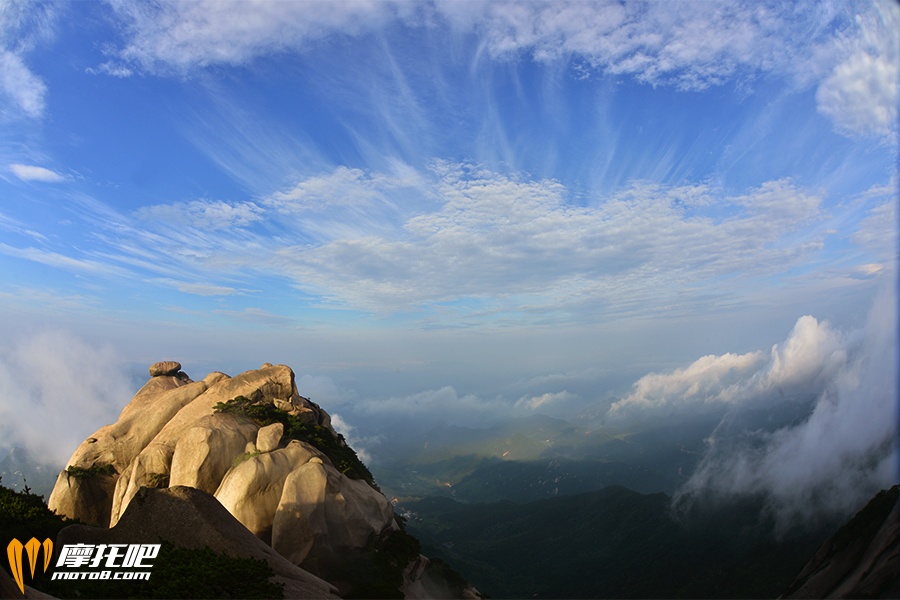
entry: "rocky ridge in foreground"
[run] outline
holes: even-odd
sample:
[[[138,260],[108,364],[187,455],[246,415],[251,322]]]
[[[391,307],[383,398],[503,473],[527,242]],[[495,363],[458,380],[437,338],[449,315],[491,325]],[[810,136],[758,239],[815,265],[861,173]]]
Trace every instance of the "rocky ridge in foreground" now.
[[[389,588],[400,587],[406,597],[475,597],[478,593],[470,588],[446,589],[446,577],[429,575],[428,560],[418,554],[418,542],[404,532],[394,516],[392,503],[380,493],[366,467],[332,426],[328,413],[298,392],[293,371],[288,366],[267,364],[234,377],[215,371],[199,381],[192,381],[175,361],[166,361],[150,366],[151,377],[128,404],[115,423],[102,427],[76,448],[65,471],[60,472],[48,504],[56,513],[110,530],[90,532],[86,527],[75,528],[78,536],[101,540],[149,529],[135,529],[135,523],[158,523],[154,533],[179,546],[192,547],[197,541],[182,527],[164,527],[167,510],[200,524],[211,533],[205,538],[215,551],[233,550],[223,541],[234,537],[232,518],[289,563],[309,573],[288,573],[278,561],[269,561],[278,576],[300,582],[312,596],[361,594],[360,573],[396,570],[399,580],[382,582]],[[225,508],[214,519],[215,505]]]
[[[881,491],[861,510],[832,536],[822,544],[811,560],[804,567],[783,597],[800,599],[815,598],[900,598],[900,485],[894,485],[891,489]]]

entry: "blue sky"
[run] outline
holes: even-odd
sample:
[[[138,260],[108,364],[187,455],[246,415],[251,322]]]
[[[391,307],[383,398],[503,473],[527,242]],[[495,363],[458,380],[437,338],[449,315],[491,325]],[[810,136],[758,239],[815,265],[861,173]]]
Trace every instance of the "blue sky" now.
[[[235,372],[269,361],[292,365],[315,400],[341,413],[373,401],[383,407],[421,406],[513,411],[558,403],[574,410],[625,390],[649,371],[675,372],[703,356],[761,352],[787,340],[804,314],[843,331],[862,330],[878,290],[892,289],[897,263],[897,126],[900,8],[890,2],[221,2],[8,2],[0,6],[0,304],[6,378],[23,365],[39,365],[92,352],[117,373],[174,357],[196,378],[213,369]],[[55,405],[51,393],[35,382],[37,404]]]

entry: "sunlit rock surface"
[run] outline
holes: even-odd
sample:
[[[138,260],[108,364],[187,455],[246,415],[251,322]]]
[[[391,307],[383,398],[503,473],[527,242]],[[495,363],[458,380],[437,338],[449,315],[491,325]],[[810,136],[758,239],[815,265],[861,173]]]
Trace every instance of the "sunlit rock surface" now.
[[[48,506],[57,513],[108,529],[75,528],[76,533],[100,540],[126,539],[124,532],[150,531],[181,546],[208,545],[217,551],[230,551],[232,544],[225,543],[236,527],[255,540],[252,552],[273,555],[303,573],[296,584],[297,572],[274,569],[286,581],[286,597],[327,597],[338,590],[314,576],[343,571],[348,556],[359,556],[399,531],[391,502],[375,487],[367,470],[332,427],[329,414],[297,391],[294,372],[288,366],[267,364],[233,377],[214,371],[200,381],[191,381],[175,360],[152,364],[149,380],[123,410],[117,422],[101,428],[77,447],[51,494]],[[421,584],[422,569],[405,568],[402,588],[411,596],[427,595]],[[259,411],[289,423],[291,431],[281,422],[265,422]],[[223,406],[237,398],[244,408],[223,410]],[[435,597],[447,597],[447,591],[433,587]],[[196,539],[194,530],[207,532]],[[466,595],[477,596],[472,588]]]

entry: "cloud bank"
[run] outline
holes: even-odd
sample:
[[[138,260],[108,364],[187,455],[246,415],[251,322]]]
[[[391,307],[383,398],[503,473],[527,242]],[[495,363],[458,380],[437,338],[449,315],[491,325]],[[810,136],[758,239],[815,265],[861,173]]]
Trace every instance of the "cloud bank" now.
[[[635,383],[630,394],[612,406],[606,418],[610,424],[655,418],[692,418],[699,414],[721,414],[721,423],[707,441],[707,452],[695,472],[675,497],[676,506],[687,506],[697,498],[763,494],[780,530],[819,516],[847,516],[879,490],[900,481],[897,440],[898,406],[896,288],[886,287],[876,299],[863,329],[846,333],[834,330],[828,323],[806,316],[799,319],[786,341],[765,354],[761,352],[703,357],[684,369],[645,376]],[[762,410],[771,415],[791,403],[803,403],[812,398],[811,408],[802,419],[774,428],[742,426],[742,415]]]
[[[660,416],[671,417],[699,412],[720,412],[732,407],[747,408],[761,408],[793,398],[805,397],[810,390],[820,390],[836,378],[838,373],[847,366],[848,352],[844,336],[825,322],[820,322],[810,315],[799,318],[784,343],[774,345],[768,355],[760,351],[740,355],[730,354],[704,356],[685,368],[668,373],[646,375],[636,382],[631,393],[611,406],[608,415],[609,421],[618,423]]]
[[[111,346],[96,347],[71,334],[60,331],[45,331],[12,342],[0,349],[0,449],[6,450],[18,446],[25,446],[34,460],[63,469],[72,452],[86,437],[101,426],[115,421],[119,412],[138,389],[127,374],[127,366],[119,359],[117,351]]]

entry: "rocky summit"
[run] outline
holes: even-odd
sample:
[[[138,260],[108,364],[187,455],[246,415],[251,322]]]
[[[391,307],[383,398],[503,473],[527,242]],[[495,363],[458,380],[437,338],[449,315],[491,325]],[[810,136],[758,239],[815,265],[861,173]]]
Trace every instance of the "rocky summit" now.
[[[298,392],[293,371],[288,366],[267,364],[233,377],[215,371],[199,381],[190,380],[177,361],[163,361],[149,367],[151,378],[124,408],[117,421],[94,432],[73,452],[66,469],[59,474],[48,504],[56,513],[94,525],[90,534],[84,525],[67,535],[101,540],[151,533],[181,547],[196,547],[198,531],[203,531],[202,542],[218,552],[234,552],[238,545],[254,556],[267,560],[289,590],[307,596],[360,595],[366,592],[355,579],[348,557],[368,565],[374,556],[396,569],[398,589],[407,597],[477,597],[476,590],[462,586],[449,590],[444,579],[428,572],[428,560],[418,554],[418,542],[403,531],[394,515],[392,503],[379,491],[366,467],[332,426],[328,412]],[[236,531],[244,532],[270,550],[253,549]],[[384,548],[396,549],[386,560]]]

